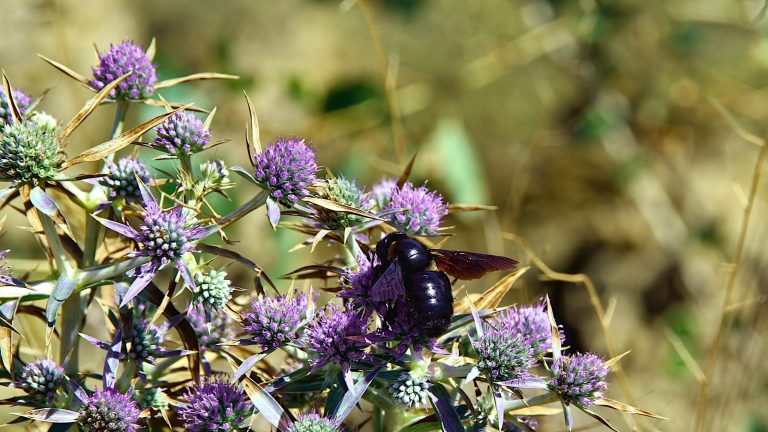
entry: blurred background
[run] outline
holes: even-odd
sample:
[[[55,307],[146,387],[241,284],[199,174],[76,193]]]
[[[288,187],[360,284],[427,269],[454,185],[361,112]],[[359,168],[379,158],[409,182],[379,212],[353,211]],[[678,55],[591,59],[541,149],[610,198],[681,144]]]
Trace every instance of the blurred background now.
[[[453,235],[445,247],[505,254],[533,265],[526,250],[513,240],[518,235],[553,271],[588,274],[606,311],[613,347],[609,347],[585,286],[553,280],[533,266],[511,291],[507,302],[531,302],[548,292],[572,348],[600,353],[632,351],[623,361],[628,385],[615,377],[608,395],[670,418],[667,422],[640,420],[642,430],[690,431],[708,353],[724,309],[730,316],[711,387],[705,431],[768,431],[768,364],[766,357],[768,261],[767,184],[759,180],[739,273],[731,303],[724,308],[725,294],[761,145],[741,138],[733,122],[762,137],[768,115],[768,25],[761,0],[696,0],[377,0],[189,1],[1,0],[0,5],[0,64],[14,83],[34,96],[53,86],[41,109],[63,120],[72,117],[91,94],[38,58],[39,52],[89,76],[95,50],[128,38],[145,45],[157,37],[157,64],[161,80],[206,70],[239,75],[240,81],[192,83],[159,92],[168,100],[218,109],[213,125],[213,139],[234,139],[211,152],[233,165],[248,165],[243,135],[247,112],[242,93],[246,90],[256,105],[263,143],[280,136],[305,136],[315,144],[321,165],[369,184],[400,173],[409,158],[418,152],[412,179],[440,191],[449,202],[497,205],[497,211],[450,215],[447,221]],[[273,234],[262,212],[239,223],[229,237],[243,242],[233,247],[277,276],[323,257],[304,250],[288,252],[302,237],[282,229]],[[20,217],[11,216],[6,224],[3,248],[12,248],[11,263],[16,272],[35,271],[31,260],[40,257]],[[70,155],[106,139],[113,108],[99,109],[73,137]],[[235,203],[247,200],[257,191],[246,183],[231,192]],[[129,125],[158,113],[147,106],[129,113]],[[230,269],[241,286],[249,286],[246,271],[236,265]],[[472,291],[487,288],[500,276],[490,276],[467,287]],[[563,430],[558,416],[544,423],[543,430]],[[608,419],[628,431],[627,420],[607,412]],[[600,429],[591,419],[577,417],[580,427]],[[223,211],[235,204],[220,201]]]

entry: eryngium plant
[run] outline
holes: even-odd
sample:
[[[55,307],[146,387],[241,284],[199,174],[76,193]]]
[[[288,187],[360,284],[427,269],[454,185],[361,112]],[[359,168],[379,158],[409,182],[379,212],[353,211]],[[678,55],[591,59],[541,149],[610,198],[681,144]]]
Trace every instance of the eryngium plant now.
[[[211,72],[164,80],[157,78],[154,40],[147,49],[127,40],[101,53],[89,79],[50,59],[43,59],[96,93],[70,122],[61,122],[37,110],[30,97],[3,77],[0,111],[0,208],[10,212],[13,200],[20,202],[46,258],[35,267],[34,277],[15,275],[6,260],[15,256],[11,244],[0,245],[0,350],[5,384],[15,392],[3,403],[29,407],[17,421],[57,423],[56,430],[107,431],[165,430],[230,431],[247,430],[257,418],[284,432],[326,432],[355,430],[357,424],[368,423],[380,430],[535,430],[538,420],[520,412],[547,414],[530,408],[560,402],[570,429],[572,409],[577,408],[609,425],[595,410],[600,406],[648,416],[652,414],[609,399],[609,371],[619,358],[604,360],[596,354],[562,353],[563,337],[546,297],[530,305],[502,306],[499,302],[512,283],[491,286],[488,294],[454,304],[451,279],[474,279],[492,271],[514,271],[516,260],[434,248],[434,236],[445,232],[449,210],[474,206],[449,206],[440,193],[403,175],[368,187],[350,176],[320,174],[316,151],[305,137],[275,138],[263,149],[252,104],[247,100],[250,119],[243,155],[251,162],[249,167],[230,167],[225,160],[206,159],[201,151],[227,141],[210,144],[212,109],[204,122],[195,112],[206,109],[167,101],[158,94],[174,84],[202,79],[237,78]],[[268,217],[262,223],[299,232],[308,252],[322,245],[334,257],[296,270],[276,283],[257,263],[227,247],[239,240],[230,227],[263,205]],[[62,152],[70,135],[96,110],[114,110],[113,126],[105,143],[87,143],[89,149],[71,158]],[[131,128],[125,124],[126,114],[146,105],[164,107],[166,112]],[[213,193],[225,197],[233,187],[248,198],[226,214],[208,199]],[[253,273],[253,286],[235,287],[228,277],[229,265],[243,265]],[[175,169],[158,169],[146,153],[146,146],[163,152]],[[41,321],[18,325],[25,315],[45,318],[46,332],[26,332]],[[74,174],[69,169],[86,161],[102,164],[94,173]],[[94,344],[102,354],[82,359],[81,344]]]

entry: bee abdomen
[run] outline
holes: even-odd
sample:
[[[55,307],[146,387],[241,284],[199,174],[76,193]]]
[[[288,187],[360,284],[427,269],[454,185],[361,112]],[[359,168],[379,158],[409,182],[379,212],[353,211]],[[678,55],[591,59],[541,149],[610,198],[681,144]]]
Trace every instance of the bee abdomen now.
[[[416,320],[422,323],[421,334],[430,337],[436,337],[445,332],[449,326],[453,315],[453,296],[450,282],[448,278],[443,272],[435,271],[420,271],[406,276],[406,287],[408,296],[417,315]]]

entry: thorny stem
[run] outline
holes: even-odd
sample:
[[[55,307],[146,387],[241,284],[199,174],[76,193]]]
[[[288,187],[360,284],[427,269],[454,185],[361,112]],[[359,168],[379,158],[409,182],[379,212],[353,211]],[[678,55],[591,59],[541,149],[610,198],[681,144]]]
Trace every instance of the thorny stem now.
[[[697,405],[697,414],[694,420],[694,429],[698,432],[704,431],[707,417],[707,410],[712,382],[717,365],[721,345],[730,321],[730,307],[732,302],[737,278],[740,270],[756,195],[759,187],[765,161],[768,156],[768,145],[763,144],[760,149],[753,172],[748,200],[744,208],[742,221],[732,270],[727,281],[725,289],[725,296],[717,332],[709,348],[704,373],[706,378],[700,382]]]

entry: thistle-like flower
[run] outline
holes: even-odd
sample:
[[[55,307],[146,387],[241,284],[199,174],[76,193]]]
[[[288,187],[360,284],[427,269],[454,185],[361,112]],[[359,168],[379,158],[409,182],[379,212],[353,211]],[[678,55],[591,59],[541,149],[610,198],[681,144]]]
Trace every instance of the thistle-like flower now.
[[[514,306],[501,312],[497,317],[499,327],[507,331],[512,334],[516,334],[521,336],[525,344],[532,347],[534,357],[537,357],[545,353],[552,348],[552,334],[550,322],[546,309],[546,304],[543,300],[536,305],[522,306]],[[561,330],[560,335],[561,342],[564,339],[564,335]]]
[[[127,225],[100,218],[96,218],[108,228],[136,241],[139,245],[140,249],[131,253],[132,257],[142,256],[151,258],[150,262],[141,266],[136,273],[136,277],[122,299],[120,307],[125,305],[139,294],[149,283],[161,268],[173,262],[186,283],[194,290],[196,286],[194,278],[189,269],[182,259],[183,254],[195,251],[195,242],[215,231],[215,227],[205,227],[194,225],[186,217],[181,207],[165,210],[161,209],[153,196],[141,182],[139,186],[145,212],[142,225],[138,231]]]
[[[321,198],[337,202],[350,207],[369,212],[373,209],[374,203],[364,189],[357,186],[354,180],[349,180],[343,177],[335,178],[324,180],[318,190],[317,195]],[[316,205],[317,219],[324,228],[331,230],[356,226],[366,221],[366,217],[350,213],[332,211]]]
[[[428,409],[429,396],[428,392],[429,386],[428,381],[416,379],[410,373],[404,373],[395,383],[390,386],[389,391],[396,403],[409,410],[420,409]]]
[[[94,394],[85,399],[79,413],[78,424],[89,432],[133,432],[139,429],[137,422],[139,418],[140,412],[135,401],[131,400],[131,394],[123,394],[113,388],[107,388],[103,390],[97,389]]]
[[[159,410],[163,410],[169,408],[169,402],[168,398],[163,391],[161,387],[149,387],[151,388],[146,388],[140,391],[134,392],[132,399],[138,404],[139,409],[143,410],[149,408]]]
[[[356,271],[348,270],[342,275],[341,284],[346,288],[339,295],[339,297],[349,299],[355,309],[361,309],[368,317],[374,312],[381,311],[380,302],[376,301],[371,297],[370,290],[375,282],[374,277],[374,267],[380,264],[376,254],[372,252],[367,255],[363,253],[357,255],[356,259],[358,266]]]
[[[332,420],[322,417],[316,413],[300,414],[290,427],[285,432],[342,432],[342,429],[336,425]]]
[[[65,160],[56,137],[54,131],[34,121],[26,121],[20,124],[7,124],[0,134],[0,181],[10,181],[14,186],[22,184],[37,184],[54,178]]]
[[[260,345],[264,351],[276,348],[281,345],[288,343],[297,339],[297,332],[299,324],[305,316],[309,300],[306,295],[295,292],[290,296],[280,296],[276,297],[260,296],[251,303],[251,308],[242,314],[242,326],[253,342]]]
[[[574,403],[579,406],[591,406],[595,400],[603,397],[603,392],[607,387],[606,378],[609,372],[609,368],[605,366],[605,361],[593,353],[580,353],[569,356],[561,356],[554,361],[551,367],[552,378],[549,384],[550,388],[559,394],[566,404]]]
[[[196,284],[193,300],[193,303],[202,305],[206,310],[211,311],[223,308],[231,298],[232,294],[231,282],[227,278],[227,273],[222,269],[218,271],[211,269],[207,272],[199,272],[194,275]]]
[[[161,148],[165,148],[167,152],[174,155],[191,154],[197,153],[203,150],[210,140],[210,132],[204,125],[203,121],[197,118],[194,113],[185,111],[178,111],[172,115],[156,128],[157,136],[154,141],[157,146]]]
[[[376,209],[381,210],[385,209],[390,200],[392,195],[397,189],[397,179],[385,177],[371,187],[371,193]]]
[[[0,87],[0,128],[7,124],[13,123],[13,115],[9,101],[4,89]],[[20,89],[13,89],[12,92],[16,106],[22,116],[25,115],[31,103],[31,98]]]
[[[391,225],[410,235],[432,235],[437,234],[442,218],[449,213],[441,195],[426,188],[426,186],[416,187],[410,183],[406,183],[401,189],[393,188],[389,201],[386,205],[385,210],[399,210],[387,216]]]
[[[490,381],[498,383],[517,380],[528,376],[528,370],[534,365],[533,350],[520,335],[514,334],[502,329],[498,329],[485,325],[482,336],[472,342],[473,346],[477,353],[477,368],[486,374]]]
[[[185,397],[188,403],[178,408],[178,412],[186,430],[194,432],[227,432],[236,431],[247,426],[248,417],[254,412],[253,405],[243,396],[243,389],[236,385],[230,384],[225,376],[218,374],[204,379],[202,383],[186,390]]]
[[[106,164],[109,172],[99,180],[100,184],[105,187],[108,191],[110,201],[114,201],[122,197],[128,203],[141,200],[141,195],[137,178],[146,184],[150,182],[150,174],[145,164],[134,158],[121,158],[115,163],[106,159]]]
[[[217,351],[221,349],[218,344],[230,340],[234,337],[234,333],[230,326],[233,320],[227,314],[220,311],[209,311],[210,320],[206,316],[206,312],[202,305],[192,306],[187,314],[187,319],[198,337],[199,346],[202,354],[208,351]]]
[[[164,341],[164,332],[159,328],[144,318],[135,314],[134,318],[131,324],[131,328],[127,342],[129,343],[128,350],[128,356],[138,364],[140,365],[145,362],[153,362],[155,357],[163,354],[166,350],[162,345]]]
[[[254,177],[264,189],[268,191],[272,199],[279,202],[287,207],[292,207],[296,202],[309,194],[308,188],[317,181],[315,174],[318,168],[314,151],[303,139],[280,139],[276,142],[268,146],[263,153],[255,155],[253,162],[255,173]]]
[[[304,341],[307,351],[313,356],[309,362],[315,367],[321,367],[329,363],[340,365],[345,371],[349,370],[350,363],[367,358],[364,351],[368,344],[367,342],[360,340],[366,334],[368,321],[361,313],[353,310],[341,310],[339,305],[332,303],[325,307],[324,311],[318,314],[305,330]]]
[[[64,381],[64,370],[49,359],[41,359],[28,364],[24,367],[16,382],[16,387],[20,388],[28,394],[37,402],[47,404],[52,401],[58,388],[60,388]]]
[[[89,82],[96,90],[100,90],[111,82],[129,72],[132,73],[118,85],[116,89],[111,92],[110,96],[117,99],[140,100],[149,98],[154,93],[154,85],[157,80],[156,69],[142,48],[130,41],[125,41],[118,45],[111,44],[108,51],[99,55],[99,64],[93,68],[93,79]]]

